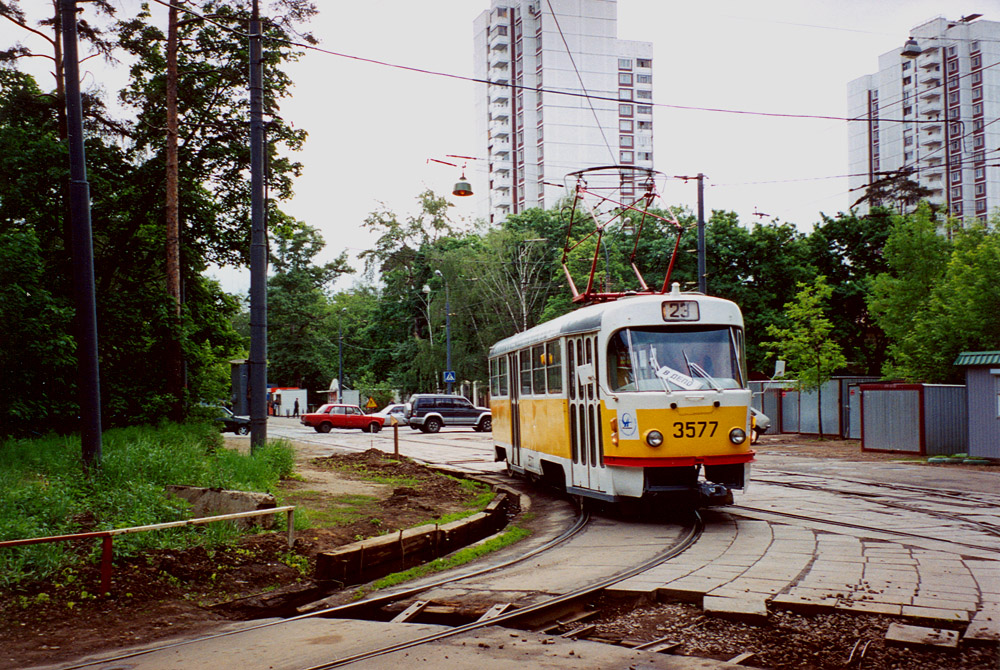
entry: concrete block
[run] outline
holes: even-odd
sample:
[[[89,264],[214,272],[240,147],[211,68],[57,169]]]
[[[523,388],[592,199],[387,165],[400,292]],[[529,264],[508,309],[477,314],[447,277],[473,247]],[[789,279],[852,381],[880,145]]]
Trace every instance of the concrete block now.
[[[902,610],[902,616],[907,617],[940,621],[945,622],[957,622],[966,623],[970,621],[970,616],[969,612],[963,609],[954,609],[909,605],[904,604]]]
[[[828,612],[836,608],[839,601],[836,597],[825,597],[802,594],[790,594],[777,595],[769,601],[773,607],[798,612],[804,614],[812,614],[822,612]]]
[[[842,601],[834,608],[840,611],[851,612],[858,612],[872,614],[881,614],[893,616],[899,616],[902,610],[902,606],[897,604],[883,603],[864,601],[856,601],[844,602]]]
[[[887,642],[905,645],[932,646],[947,648],[958,648],[958,632],[936,628],[928,628],[891,623],[885,637]]]
[[[706,595],[702,603],[703,610],[708,614],[753,624],[766,623],[767,619],[767,608],[765,599],[758,594],[739,597],[716,596]]]
[[[216,489],[190,486],[169,485],[164,487],[169,495],[185,500],[191,504],[193,517],[204,517],[276,508],[275,496],[266,493]],[[274,515],[263,515],[262,516],[237,519],[230,522],[242,528],[250,528],[256,525],[268,529],[274,527]]]
[[[975,615],[966,630],[963,639],[972,642],[1000,642],[1000,608],[991,608],[982,610]]]

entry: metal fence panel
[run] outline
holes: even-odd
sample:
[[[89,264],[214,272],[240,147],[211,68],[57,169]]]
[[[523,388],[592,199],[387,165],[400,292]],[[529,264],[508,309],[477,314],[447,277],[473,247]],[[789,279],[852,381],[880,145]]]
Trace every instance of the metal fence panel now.
[[[968,452],[968,428],[965,386],[955,385],[924,385],[924,420],[925,450],[928,455],[946,455]]]
[[[903,453],[921,453],[920,396],[920,387],[870,389],[862,386],[862,404],[863,422],[862,445],[865,450],[897,451]]]
[[[835,380],[829,380],[822,385],[821,393],[814,391],[800,393],[799,426],[799,433],[819,435],[819,414],[822,409],[823,427],[824,435],[840,436],[840,411],[839,382]],[[822,408],[818,405],[822,401]]]
[[[969,447],[968,452],[970,457],[1000,459],[1000,374],[993,374],[990,368],[986,367],[967,368],[968,436]]]
[[[857,384],[850,384],[848,387],[848,398],[847,402],[848,418],[845,436],[849,439],[856,439],[860,440],[862,436],[861,423],[861,392]]]
[[[800,394],[797,390],[783,389],[780,393],[780,415],[778,424],[782,433],[795,433],[799,432],[800,420]]]
[[[848,439],[860,439],[861,435],[860,418],[860,395],[850,397],[850,389],[862,383],[876,383],[881,378],[873,376],[844,376],[832,378],[839,382],[840,410],[841,419],[840,430],[841,437]],[[859,411],[852,423],[851,415],[854,410]],[[857,407],[852,407],[852,399]]]

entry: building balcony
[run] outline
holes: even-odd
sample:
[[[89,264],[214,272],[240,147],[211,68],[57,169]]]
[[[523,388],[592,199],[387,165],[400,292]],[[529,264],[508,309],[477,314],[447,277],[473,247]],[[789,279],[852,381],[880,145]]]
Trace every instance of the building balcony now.
[[[512,181],[509,172],[505,172],[504,174],[497,172],[491,180],[491,189],[505,190],[510,189],[512,185]]]
[[[494,122],[489,125],[492,132],[500,132],[501,128],[506,128],[508,124],[505,122],[509,119],[510,113],[509,104],[495,103],[489,106],[490,119]]]
[[[489,98],[491,105],[507,103],[510,98],[509,86],[493,85],[489,85]]]
[[[507,50],[510,44],[510,39],[508,35],[500,35],[498,31],[494,31],[489,40],[489,46],[490,50],[500,51]]]
[[[498,137],[494,137],[490,147],[491,153],[496,154],[504,153],[505,154],[509,153],[511,149],[511,142],[507,139],[501,139]]]

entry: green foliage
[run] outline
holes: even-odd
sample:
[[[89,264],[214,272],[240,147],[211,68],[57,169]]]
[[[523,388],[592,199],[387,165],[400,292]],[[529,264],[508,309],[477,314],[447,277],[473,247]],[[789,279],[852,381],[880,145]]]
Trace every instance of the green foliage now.
[[[55,535],[175,521],[190,517],[186,502],[164,496],[164,486],[172,484],[259,491],[273,491],[281,477],[292,471],[294,452],[288,443],[272,442],[251,454],[243,455],[221,448],[218,429],[210,424],[163,424],[157,428],[138,427],[110,430],[104,434],[102,467],[89,479],[81,472],[79,439],[52,436],[38,439],[8,440],[0,444],[0,540]],[[0,550],[0,587],[29,579],[39,579],[78,559],[73,548],[63,542]],[[144,549],[229,541],[236,535],[233,527],[225,523],[196,528],[183,528],[120,536],[114,543],[116,556],[132,555]],[[100,550],[95,545],[91,558]]]
[[[375,581],[369,586],[357,590],[354,595],[355,600],[359,599],[372,592],[387,588],[431,574],[455,568],[473,561],[483,556],[500,550],[530,536],[531,532],[518,526],[512,526],[499,535],[485,542],[466,547],[445,557],[436,559],[428,563],[420,565],[405,571],[391,574]]]
[[[825,314],[826,304],[833,291],[821,274],[810,283],[799,282],[795,301],[786,304],[786,314],[789,326],[784,328],[773,325],[767,328],[767,333],[777,340],[761,344],[786,361],[787,376],[795,378],[800,389],[807,391],[816,390],[846,363],[839,344],[830,337],[833,326]]]
[[[890,340],[889,359],[883,370],[884,376],[932,382],[961,382],[963,371],[951,365],[959,352],[966,350],[994,350],[1000,348],[1000,277],[997,261],[1000,256],[1000,235],[995,228],[975,227],[956,231],[952,242],[940,234],[928,209],[920,209],[914,215],[897,217],[886,244],[885,255],[889,270],[876,278],[869,305]]]

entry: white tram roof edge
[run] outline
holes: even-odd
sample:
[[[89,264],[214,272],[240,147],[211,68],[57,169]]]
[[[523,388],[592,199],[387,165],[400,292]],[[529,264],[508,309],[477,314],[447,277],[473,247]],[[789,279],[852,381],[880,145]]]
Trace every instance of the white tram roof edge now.
[[[589,305],[499,341],[490,348],[489,356],[493,357],[554,339],[558,337],[597,331],[607,323],[617,327],[659,325],[667,323],[678,325],[689,325],[697,323],[716,324],[743,327],[742,315],[737,305],[730,300],[696,293],[671,292],[663,294],[631,296],[611,302]],[[699,303],[699,317],[698,321],[666,322],[662,316],[661,305],[665,300],[692,299]]]

